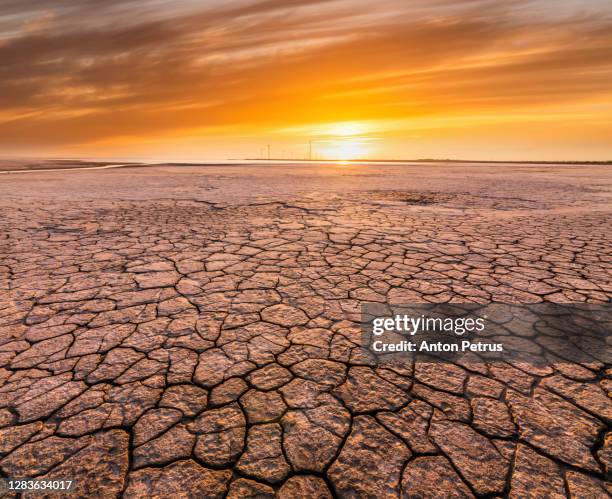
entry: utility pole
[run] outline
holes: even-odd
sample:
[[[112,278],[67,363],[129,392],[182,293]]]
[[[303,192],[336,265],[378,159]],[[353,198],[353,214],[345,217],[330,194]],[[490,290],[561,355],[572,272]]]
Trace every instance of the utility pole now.
[[[270,161],[270,146],[268,143],[267,148],[268,161],[269,159]]]
[[[309,143],[309,159],[311,162],[312,158],[312,140],[310,140]]]

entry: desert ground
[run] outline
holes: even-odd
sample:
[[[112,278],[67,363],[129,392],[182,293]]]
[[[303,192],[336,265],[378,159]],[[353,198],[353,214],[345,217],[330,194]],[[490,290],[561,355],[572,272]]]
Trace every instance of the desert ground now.
[[[396,362],[382,365],[360,346],[360,312],[362,303],[511,302],[609,303],[612,293],[612,167],[604,165],[434,164],[335,164],[170,166],[0,174],[0,478],[74,479],[77,497],[385,498],[390,497],[607,497],[612,463],[612,366],[603,362],[561,362],[542,367],[504,363],[489,365]]]

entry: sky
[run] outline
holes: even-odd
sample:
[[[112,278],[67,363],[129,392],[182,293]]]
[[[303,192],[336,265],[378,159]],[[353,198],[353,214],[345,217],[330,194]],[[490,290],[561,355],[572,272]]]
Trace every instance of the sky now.
[[[603,0],[355,0],[0,0],[0,156],[192,160],[257,158],[314,159],[396,159],[441,158],[492,160],[612,160],[612,1]]]

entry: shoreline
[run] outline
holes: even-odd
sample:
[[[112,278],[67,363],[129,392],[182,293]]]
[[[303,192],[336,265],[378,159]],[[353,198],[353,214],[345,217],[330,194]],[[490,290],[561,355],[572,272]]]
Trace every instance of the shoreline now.
[[[491,161],[469,160],[433,160],[426,159],[414,160],[290,160],[272,159],[268,160],[254,159],[190,162],[120,162],[92,161],[88,162],[79,160],[40,160],[40,167],[33,161],[24,166],[19,167],[19,160],[15,161],[16,165],[4,166],[0,159],[0,174],[69,171],[97,170],[134,167],[215,167],[236,166],[243,167],[278,166],[333,165],[342,166],[355,165],[365,166],[369,165],[378,166],[390,165],[401,166],[436,165],[463,166],[501,166],[505,165],[526,166],[612,166],[612,161],[560,161],[556,162],[544,161]]]

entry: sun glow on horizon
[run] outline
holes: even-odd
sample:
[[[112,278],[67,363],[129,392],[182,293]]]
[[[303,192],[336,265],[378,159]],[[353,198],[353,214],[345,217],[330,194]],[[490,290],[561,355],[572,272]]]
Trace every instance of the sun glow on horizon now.
[[[285,137],[303,137],[304,142],[311,144],[313,158],[331,160],[345,161],[355,159],[363,159],[375,156],[379,153],[376,146],[379,140],[378,136],[385,127],[382,123],[378,123],[374,121],[343,121],[339,122],[320,123],[286,128],[279,132]]]
[[[362,137],[358,137],[332,139],[320,142],[317,149],[320,155],[325,159],[341,160],[344,161],[356,159],[363,159],[368,154],[367,143]]]

